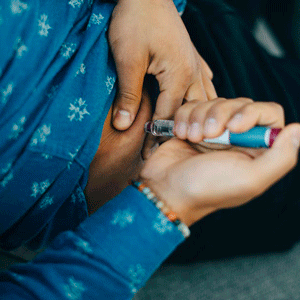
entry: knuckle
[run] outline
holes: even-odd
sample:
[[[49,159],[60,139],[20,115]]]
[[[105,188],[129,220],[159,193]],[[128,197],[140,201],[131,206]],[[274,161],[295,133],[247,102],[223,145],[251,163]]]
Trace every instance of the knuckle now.
[[[178,108],[175,114],[175,118],[184,119],[182,118],[187,118],[190,113],[197,107],[200,101],[196,100],[192,100],[187,102],[186,103]]]
[[[132,92],[128,91],[120,91],[119,94],[119,98],[121,99],[121,103],[123,104],[130,105],[135,104],[140,101],[140,97],[136,94]]]
[[[203,76],[203,82],[206,88],[207,89],[211,90],[215,92],[215,88],[211,79],[206,76]]]
[[[201,72],[201,76],[203,77],[207,77],[208,80],[212,81],[214,76],[213,71],[212,73],[211,69],[208,68],[210,67],[205,68],[204,66],[200,64],[197,69],[200,74]]]
[[[250,98],[244,97],[240,97],[235,100],[237,100],[243,102],[248,103],[251,104],[249,103],[254,103],[254,100]]]
[[[211,72],[207,73],[208,80],[209,79],[211,81],[212,81],[214,77],[214,73],[210,70],[209,71]]]
[[[277,114],[281,116],[284,116],[284,111],[283,107],[279,104],[275,102],[270,102],[269,104],[273,107]]]
[[[200,104],[196,106],[195,107],[191,112],[189,117],[189,121],[192,125],[192,123],[202,121],[200,120],[204,119],[204,115],[203,106]]]
[[[203,102],[197,99],[193,99],[195,100],[191,100],[186,103],[187,104],[195,107],[199,106],[203,106]]]
[[[197,122],[199,122],[202,118],[203,120],[203,117],[201,113],[201,110],[197,108],[195,109],[194,109],[191,113],[189,117],[189,123],[191,124]]]
[[[249,103],[247,104],[241,108],[242,113],[246,115],[251,115],[255,112],[256,108],[256,103]]]
[[[194,68],[192,64],[185,64],[183,68],[183,72],[184,76],[186,82],[188,82],[192,81],[194,73]]]
[[[216,104],[215,102],[208,111],[207,114],[209,116],[220,117],[225,113],[223,112],[227,110],[226,109],[228,102],[225,98],[219,98],[217,102],[216,100]]]
[[[228,99],[227,99],[223,97],[220,97],[218,98],[213,101],[217,103],[222,102],[223,103],[224,102],[228,102]]]
[[[183,120],[181,119],[185,118],[186,114],[187,114],[187,110],[186,107],[182,106],[176,111],[175,116],[175,120]]]

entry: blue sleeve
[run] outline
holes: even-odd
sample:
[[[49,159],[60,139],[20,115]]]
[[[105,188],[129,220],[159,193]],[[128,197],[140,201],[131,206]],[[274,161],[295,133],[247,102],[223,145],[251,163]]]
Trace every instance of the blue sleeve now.
[[[141,193],[131,186],[126,188],[123,192],[105,205],[78,227],[76,231],[67,231],[59,235],[48,249],[34,259],[31,263],[15,265],[9,270],[0,274],[0,299],[52,299],[119,299],[131,299],[138,290],[142,287],[157,268],[184,239],[179,230]]]

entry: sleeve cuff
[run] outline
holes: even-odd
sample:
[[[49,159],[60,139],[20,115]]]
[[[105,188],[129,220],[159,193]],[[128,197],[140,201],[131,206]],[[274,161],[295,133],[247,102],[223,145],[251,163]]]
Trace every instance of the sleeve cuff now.
[[[126,272],[125,276],[138,276],[135,288],[140,288],[165,259],[169,256],[180,243],[184,241],[184,237],[174,224],[167,219],[145,196],[133,187],[130,186],[125,189],[116,197],[102,207],[79,227],[79,231],[82,230],[92,238],[97,246],[109,256],[113,266],[121,272]]]

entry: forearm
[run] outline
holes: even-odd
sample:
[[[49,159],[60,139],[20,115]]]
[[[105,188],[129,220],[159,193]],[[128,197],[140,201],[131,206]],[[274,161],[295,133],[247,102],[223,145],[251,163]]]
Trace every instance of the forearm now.
[[[139,192],[132,187],[128,187],[121,194],[105,205],[87,220],[74,232],[68,231],[57,237],[50,248],[40,255],[31,264],[18,265],[1,275],[0,290],[1,299],[50,299],[60,299],[77,295],[84,299],[131,299],[136,291],[141,288],[157,268],[184,238],[178,229],[163,216],[157,208]]]

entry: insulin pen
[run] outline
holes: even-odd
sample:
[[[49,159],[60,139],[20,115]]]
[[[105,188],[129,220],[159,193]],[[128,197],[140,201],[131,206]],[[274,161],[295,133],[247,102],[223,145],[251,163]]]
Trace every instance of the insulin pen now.
[[[259,148],[267,148],[271,147],[275,140],[275,139],[281,130],[280,128],[260,127],[254,127],[248,131],[241,133],[231,133],[227,128],[222,135],[218,137],[210,139],[203,139],[204,142],[221,144],[228,145],[232,145],[244,147]],[[147,122],[145,125],[145,131],[155,136],[174,136],[173,130],[174,126],[174,121],[170,120],[156,120],[152,122]]]

